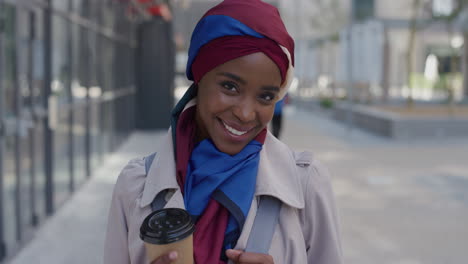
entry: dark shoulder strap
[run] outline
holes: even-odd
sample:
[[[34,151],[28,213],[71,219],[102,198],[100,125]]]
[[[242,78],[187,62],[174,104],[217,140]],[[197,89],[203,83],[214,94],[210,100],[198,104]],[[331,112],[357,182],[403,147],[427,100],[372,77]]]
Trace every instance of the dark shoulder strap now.
[[[151,207],[153,212],[158,210],[163,209],[167,202],[166,199],[166,194],[167,194],[169,190],[167,189],[158,193],[158,194],[153,201],[152,200]]]
[[[166,201],[165,197],[167,193],[168,190],[164,190],[159,193],[151,203],[152,211],[160,210],[161,209],[165,207]],[[145,175],[147,175],[151,166],[152,162],[153,162],[156,155],[156,152],[144,158],[145,164]]]
[[[259,253],[268,254],[268,253],[276,225],[277,225],[280,211],[282,204],[280,200],[274,197],[270,196],[261,196],[256,216],[255,217],[252,229],[249,235],[245,251]]]

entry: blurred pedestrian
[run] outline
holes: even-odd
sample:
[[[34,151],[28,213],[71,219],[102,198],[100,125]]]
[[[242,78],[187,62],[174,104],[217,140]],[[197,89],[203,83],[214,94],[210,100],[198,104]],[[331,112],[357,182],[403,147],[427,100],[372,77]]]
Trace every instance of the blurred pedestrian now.
[[[342,264],[340,240],[334,201],[327,170],[308,152],[294,152],[265,129],[273,116],[275,105],[286,94],[292,74],[294,59],[294,43],[287,31],[276,8],[259,0],[226,0],[208,11],[194,29],[190,44],[187,75],[193,84],[173,110],[171,128],[156,150],[156,155],[130,161],[118,178],[113,195],[109,217],[104,256],[104,264],[147,263],[144,244],[140,237],[139,229],[143,220],[152,210],[152,202],[163,196],[167,207],[175,207],[187,210],[196,223],[193,239],[193,257],[196,264],[244,263],[325,264]],[[174,263],[180,252],[171,251],[155,260],[152,264]],[[269,213],[261,222],[254,223],[265,207]],[[273,228],[257,232],[264,224]],[[263,201],[271,201],[270,207]],[[274,212],[272,204],[278,205]]]
[[[289,97],[287,93],[284,98],[278,101],[275,105],[274,113],[271,124],[272,128],[272,132],[275,137],[279,139],[282,127],[283,121],[283,107],[288,103]]]

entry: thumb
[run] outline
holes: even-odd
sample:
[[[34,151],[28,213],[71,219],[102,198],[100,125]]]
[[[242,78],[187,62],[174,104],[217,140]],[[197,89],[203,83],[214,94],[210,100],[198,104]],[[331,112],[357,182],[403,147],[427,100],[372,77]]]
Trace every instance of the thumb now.
[[[229,249],[226,252],[226,256],[231,260],[235,262],[238,262],[240,257],[243,252],[244,251]]]

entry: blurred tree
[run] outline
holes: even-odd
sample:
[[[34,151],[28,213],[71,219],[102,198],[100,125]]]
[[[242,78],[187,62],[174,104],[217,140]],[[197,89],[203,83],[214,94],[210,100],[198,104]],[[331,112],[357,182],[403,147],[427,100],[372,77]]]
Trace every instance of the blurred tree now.
[[[312,7],[308,11],[308,20],[312,29],[316,34],[316,39],[313,44],[314,48],[322,52],[327,53],[327,47],[333,49],[333,46],[340,41],[340,31],[346,27],[347,23],[350,23],[349,19],[350,17],[345,10],[345,6],[343,4],[343,0],[309,0]],[[331,82],[329,87],[331,90],[333,99],[335,97],[336,91],[335,83]],[[324,70],[321,63],[316,64],[316,71],[322,73]],[[329,56],[325,56],[326,59],[333,59]],[[332,43],[332,45],[326,45]]]
[[[353,0],[352,3],[352,20],[357,22],[362,21],[373,18],[374,17],[375,9],[375,0]]]
[[[312,0],[314,9],[309,12],[310,23],[314,30],[315,30],[323,36],[325,36],[333,38],[333,36],[337,36],[341,29],[343,29],[347,22],[347,16],[345,11],[342,5],[340,0]]]
[[[444,87],[447,92],[447,102],[453,105],[455,89],[454,85],[455,73],[457,70],[457,53],[459,53],[459,47],[455,47],[452,42],[454,37],[454,33],[456,24],[465,7],[468,6],[468,0],[460,0],[456,1],[453,1],[452,4],[453,5],[450,11],[444,14],[433,14],[433,20],[443,22],[446,27],[448,35],[447,34],[448,46],[450,49],[450,55],[449,70],[448,68],[449,74],[446,76],[449,76],[445,83],[446,87]],[[464,80],[466,80],[466,76],[464,76]],[[466,42],[466,35],[465,40]]]
[[[456,62],[456,53],[451,43],[453,36],[455,21],[465,6],[467,6],[468,0],[452,0],[452,2],[442,2],[431,0],[412,0],[411,7],[411,16],[409,25],[408,46],[408,55],[406,59],[407,81],[409,91],[409,95],[407,99],[407,107],[413,107],[413,92],[414,84],[411,75],[413,71],[415,42],[417,32],[425,26],[427,26],[434,22],[441,22],[445,25],[447,29],[449,45],[447,46],[451,49],[451,57],[449,67],[450,76],[456,76],[453,73],[457,67]],[[451,80],[446,81],[446,88],[448,96],[449,102],[453,101],[454,88]],[[421,18],[429,5],[430,7],[432,16],[430,17],[429,21],[425,21]],[[442,5],[442,9],[439,5]]]
[[[416,35],[418,28],[418,20],[420,15],[420,11],[422,8],[423,0],[413,0],[411,7],[411,16],[409,28],[408,43],[408,48],[406,60],[407,79],[407,83],[409,90],[409,94],[407,100],[407,106],[412,108],[413,104],[413,81],[411,77],[411,72],[412,74],[414,61],[413,59],[414,55],[415,41]]]
[[[463,64],[463,81],[464,93],[465,101],[468,101],[468,31],[467,31],[465,32],[464,33],[464,39]]]
[[[455,23],[459,25],[463,33],[463,49],[462,53],[463,55],[462,59],[463,79],[463,83],[464,97],[466,102],[468,102],[468,0],[461,0],[461,6],[459,7],[460,11],[458,13]]]

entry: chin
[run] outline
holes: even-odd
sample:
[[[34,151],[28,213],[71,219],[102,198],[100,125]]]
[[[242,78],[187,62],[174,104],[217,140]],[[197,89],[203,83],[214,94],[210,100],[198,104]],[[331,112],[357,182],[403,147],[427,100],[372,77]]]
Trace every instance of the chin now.
[[[215,141],[215,145],[218,149],[220,151],[227,154],[232,156],[233,155],[237,154],[246,146],[244,145],[241,146],[240,144],[233,146],[227,146],[224,144],[216,144],[216,142]]]

